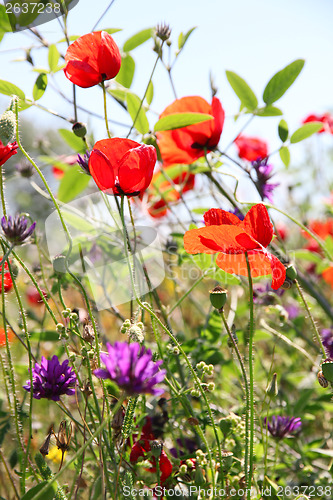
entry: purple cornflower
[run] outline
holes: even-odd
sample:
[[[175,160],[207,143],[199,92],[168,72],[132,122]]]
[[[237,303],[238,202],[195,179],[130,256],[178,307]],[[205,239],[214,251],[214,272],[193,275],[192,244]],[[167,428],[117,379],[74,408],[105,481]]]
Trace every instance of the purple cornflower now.
[[[102,353],[100,357],[106,368],[104,369],[100,368],[94,371],[95,375],[100,378],[106,379],[108,378],[116,382],[119,387],[125,390],[126,394],[148,394],[159,395],[163,393],[163,389],[153,387],[165,379],[166,370],[159,370],[162,360],[155,362],[152,359],[152,355],[151,350],[147,350],[138,343],[115,342],[114,346],[108,343],[106,345],[108,350],[108,354]]]
[[[253,288],[253,300],[255,304],[262,305],[269,305],[275,303],[275,296],[281,297],[284,293],[286,291],[281,288],[277,290],[272,289],[269,283],[265,285],[256,284]]]
[[[43,356],[42,356],[40,366],[37,362],[33,370],[33,397],[36,399],[46,398],[55,401],[59,401],[62,394],[71,395],[75,394],[75,386],[77,379],[74,370],[68,366],[69,362],[67,359],[61,365],[58,358],[55,354],[50,361]],[[27,380],[26,385],[22,387],[30,393],[31,387],[31,381]]]
[[[290,437],[294,434],[300,430],[302,424],[301,422],[301,418],[281,416],[273,416],[270,423],[265,416],[264,421],[265,427],[267,422],[267,426],[268,430],[272,436],[278,439],[281,439],[285,437]]]
[[[333,358],[333,330],[329,328],[327,329],[322,329],[320,333],[322,340],[323,345],[324,345],[328,358]]]
[[[87,150],[83,157],[79,153],[78,156],[77,162],[83,170],[87,175],[91,175],[90,173],[89,166],[89,162],[90,152],[88,151]]]
[[[252,166],[256,173],[257,181],[256,179],[255,184],[263,201],[266,197],[273,204],[273,196],[272,196],[274,189],[280,184],[278,183],[273,184],[268,182],[274,174],[271,173],[273,169],[273,165],[267,164],[268,158],[267,156],[264,160],[260,160],[258,161],[252,162]]]
[[[28,228],[28,219],[23,215],[17,215],[16,217],[8,216],[7,220],[4,215],[1,220],[1,225],[3,232],[8,240],[15,245],[20,245],[24,243],[32,234],[36,225],[36,221]]]

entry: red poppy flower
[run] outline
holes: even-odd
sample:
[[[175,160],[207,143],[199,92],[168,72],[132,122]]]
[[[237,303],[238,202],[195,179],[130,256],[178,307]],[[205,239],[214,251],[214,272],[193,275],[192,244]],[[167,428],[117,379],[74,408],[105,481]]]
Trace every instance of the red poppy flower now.
[[[323,278],[333,289],[333,266],[328,267],[330,268],[325,269],[322,273]]]
[[[154,167],[157,160],[156,149],[150,145],[142,145],[132,140],[119,138],[100,140],[96,143],[90,155],[89,164],[89,169],[91,174],[99,188],[109,194],[132,196],[141,195],[148,187],[152,179]]]
[[[130,455],[130,462],[134,463],[137,462],[140,457],[145,457],[147,453],[151,451],[151,446],[149,442],[155,439],[154,434],[152,429],[152,425],[151,418],[147,416],[146,422],[142,429],[142,433],[139,441],[135,442],[133,446]],[[163,449],[159,458],[160,482],[162,485],[166,480],[172,473],[172,464]],[[156,458],[152,456],[149,460],[152,465],[152,468],[146,470],[152,473],[156,472]]]
[[[238,136],[234,142],[238,150],[238,156],[242,159],[250,161],[258,161],[268,156],[268,146],[266,142],[258,138],[252,137]]]
[[[1,140],[0,141],[0,166],[4,164],[10,157],[16,154],[17,154],[18,145],[16,141],[12,143],[6,144],[8,145],[4,146]]]
[[[333,134],[333,116],[328,113],[326,113],[322,115],[318,115],[312,114],[308,116],[303,120],[303,124],[311,122],[321,122],[323,123],[323,127],[318,132],[318,133],[322,133],[327,132]]]
[[[179,200],[182,194],[194,188],[195,176],[187,171],[182,172],[182,173],[174,178],[170,175],[170,180],[166,179],[163,173],[160,171],[153,175],[152,186],[157,185],[158,189],[152,189],[150,193],[148,193],[148,202],[150,205],[148,211],[151,216],[155,218],[161,218],[167,214],[167,204],[174,202]],[[170,169],[166,169],[166,174],[167,174]]]
[[[223,127],[225,114],[221,104],[218,98],[213,97],[211,105],[203,97],[196,96],[189,96],[176,100],[163,111],[159,118],[179,113],[199,113],[208,114],[214,117],[214,119],[179,129],[159,132],[156,133],[158,144],[164,165],[169,165],[177,163],[184,164],[190,164],[205,154],[205,150],[210,151],[216,148],[219,142]]]
[[[8,263],[6,262],[5,261],[4,267],[5,271],[4,272],[3,285],[4,283],[4,291],[7,292],[13,287],[13,284],[10,272],[9,271]],[[0,294],[2,291],[2,266],[0,266]],[[2,256],[0,259],[1,260],[2,260]]]
[[[6,344],[6,337],[5,330],[4,328],[0,328],[0,347],[4,347]],[[11,330],[7,330],[8,340],[10,342],[11,342],[16,338]]]
[[[44,303],[38,291],[35,287],[32,286],[27,289],[26,293],[27,301],[33,306],[40,306],[44,304]],[[47,294],[43,289],[42,291],[43,295],[46,300],[47,298]]]
[[[321,221],[317,220],[311,221],[309,225],[309,229],[318,236],[320,239],[325,240],[329,236],[333,237],[333,219],[328,219],[325,221]],[[322,253],[321,248],[317,241],[310,236],[306,231],[302,231],[305,238],[309,240],[309,243],[305,246],[309,251],[318,253]]]
[[[184,236],[184,246],[186,251],[191,254],[202,253],[212,254],[220,252],[217,257],[216,264],[222,269],[228,273],[248,276],[245,254],[247,251],[252,277],[257,277],[272,274],[272,288],[276,290],[284,283],[286,274],[285,268],[278,258],[268,252],[266,248],[273,238],[273,227],[266,208],[263,204],[257,204],[251,208],[242,222],[236,215],[220,209],[212,209],[204,214],[205,227],[188,231]]]
[[[118,48],[112,37],[106,31],[100,31],[87,34],[80,37],[68,47],[65,57],[66,64],[64,71],[67,78],[73,83],[81,87],[86,88],[94,86],[106,80],[113,78],[118,74],[121,64],[121,56]]]

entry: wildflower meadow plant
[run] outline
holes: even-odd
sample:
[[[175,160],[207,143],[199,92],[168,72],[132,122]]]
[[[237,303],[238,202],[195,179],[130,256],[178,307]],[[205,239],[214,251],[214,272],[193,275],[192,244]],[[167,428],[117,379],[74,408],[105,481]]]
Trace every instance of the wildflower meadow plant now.
[[[183,2],[174,9],[162,1],[147,13],[138,2],[83,2],[70,0],[37,4],[6,2],[0,6],[0,33],[2,78],[0,82],[0,245],[0,498],[120,500],[137,497],[256,500],[263,498],[332,498],[333,276],[333,231],[332,104],[323,93],[320,107],[308,95],[300,104],[302,89],[312,88],[313,63],[303,73],[304,59],[288,60],[289,39],[282,50],[268,61],[273,46],[275,14],[268,19],[273,34],[263,39],[262,30],[253,29],[239,52],[248,55],[243,67],[234,61],[242,76],[229,69],[222,75],[224,64],[231,65],[245,13],[239,2],[237,24],[218,6],[201,10],[194,27],[178,32],[162,12],[167,8],[181,27]],[[321,38],[311,37],[311,54],[328,50]],[[246,27],[261,23],[255,1]],[[259,34],[267,62],[250,45]],[[199,2],[192,2],[183,24],[189,25]],[[296,41],[299,27],[287,8],[283,18],[291,20]],[[224,44],[229,25],[233,28],[234,43]],[[209,13],[209,30],[201,31],[207,9]],[[314,19],[324,7],[318,2]]]

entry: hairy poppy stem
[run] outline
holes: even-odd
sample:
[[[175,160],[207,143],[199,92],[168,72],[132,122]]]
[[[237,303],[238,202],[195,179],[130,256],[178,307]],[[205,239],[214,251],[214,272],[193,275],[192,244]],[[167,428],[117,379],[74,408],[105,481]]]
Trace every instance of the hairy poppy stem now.
[[[107,134],[109,139],[111,139],[111,136],[108,123],[107,107],[106,94],[106,90],[105,85],[103,80],[101,83],[101,84],[103,91],[104,110],[105,123],[106,127]]]
[[[247,267],[249,288],[250,315],[249,328],[249,340],[248,355],[250,386],[249,408],[247,408],[247,412],[246,419],[251,421],[247,425],[249,425],[250,437],[249,448],[249,454],[248,461],[249,459],[248,482],[247,486],[248,492],[248,500],[250,500],[251,492],[250,494],[251,489],[253,470],[253,462],[254,440],[254,384],[253,361],[253,348],[254,326],[254,314],[253,291],[253,285],[250,265],[247,251],[245,255]]]
[[[324,359],[327,357],[326,352],[319,333],[313,317],[310,310],[309,306],[306,300],[303,292],[296,278],[295,282],[297,289],[308,315],[316,338],[318,342],[324,357]]]
[[[222,308],[219,312],[226,330],[232,343],[234,348],[241,368],[244,384],[246,400],[246,408],[248,409],[250,402],[250,398],[249,383],[244,362],[243,360],[236,341],[231,331],[226,319],[224,312]],[[248,484],[248,465],[249,443],[249,422],[247,416],[246,417],[245,442],[245,465],[244,467],[246,484]],[[245,414],[248,415],[248,410]]]

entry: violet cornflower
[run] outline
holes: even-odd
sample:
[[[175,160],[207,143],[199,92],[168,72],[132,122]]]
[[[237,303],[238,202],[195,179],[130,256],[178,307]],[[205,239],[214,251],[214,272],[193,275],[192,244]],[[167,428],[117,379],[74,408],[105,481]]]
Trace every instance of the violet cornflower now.
[[[273,165],[267,163],[268,157],[263,160],[252,162],[252,166],[256,173],[256,181],[254,181],[262,200],[267,199],[273,204],[273,192],[276,187],[279,186],[279,183],[269,183],[269,179],[270,180],[274,174],[272,175]]]
[[[281,439],[285,437],[290,437],[296,433],[300,431],[302,423],[301,422],[301,418],[282,416],[273,416],[270,423],[265,416],[264,421],[265,427],[267,422],[267,428],[271,435],[277,439]]]
[[[155,363],[152,359],[152,351],[137,343],[115,342],[114,346],[108,343],[106,345],[108,350],[108,354],[104,353],[100,355],[101,360],[105,365],[105,369],[100,368],[94,371],[95,375],[100,378],[113,380],[122,389],[128,394],[148,394],[159,395],[165,391],[154,386],[165,379],[166,370],[159,370],[160,365],[164,362],[160,360]]]
[[[39,399],[43,398],[50,399],[54,401],[59,401],[62,394],[71,395],[75,394],[75,386],[77,379],[74,370],[69,366],[69,361],[65,360],[61,365],[58,358],[55,354],[50,361],[43,356],[41,358],[41,364],[36,363],[32,371],[33,386],[32,389],[34,398]],[[31,391],[31,381],[27,380],[26,385],[22,387],[29,392]]]
[[[327,329],[322,329],[320,333],[322,340],[322,342],[326,351],[328,359],[329,358],[333,358],[333,330],[329,328]]]
[[[90,152],[88,151],[87,150],[83,157],[79,153],[78,155],[77,162],[82,169],[87,175],[91,175],[90,172],[89,168],[89,164]]]
[[[15,245],[21,245],[31,236],[34,231],[36,225],[36,221],[28,228],[28,219],[23,215],[17,215],[16,217],[8,216],[7,220],[4,215],[1,220],[1,226],[4,233],[8,241]]]

